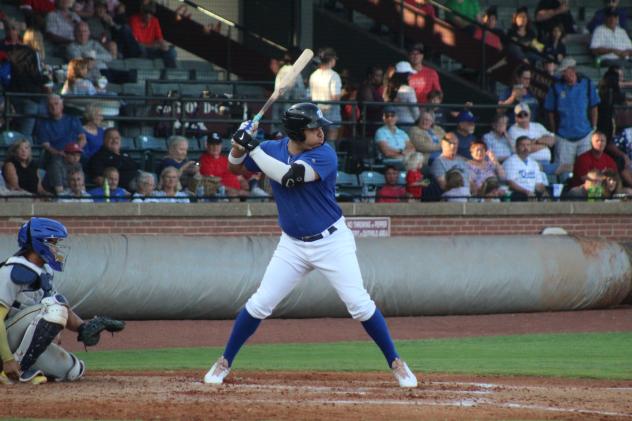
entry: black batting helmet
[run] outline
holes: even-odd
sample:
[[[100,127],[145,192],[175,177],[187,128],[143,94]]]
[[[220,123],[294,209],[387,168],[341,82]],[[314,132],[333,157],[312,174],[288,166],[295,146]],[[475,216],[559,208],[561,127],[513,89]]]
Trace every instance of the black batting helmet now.
[[[301,141],[305,141],[304,129],[312,129],[327,126],[333,123],[324,117],[321,110],[314,104],[310,103],[299,103],[290,107],[284,114],[281,119],[286,133],[292,140]]]

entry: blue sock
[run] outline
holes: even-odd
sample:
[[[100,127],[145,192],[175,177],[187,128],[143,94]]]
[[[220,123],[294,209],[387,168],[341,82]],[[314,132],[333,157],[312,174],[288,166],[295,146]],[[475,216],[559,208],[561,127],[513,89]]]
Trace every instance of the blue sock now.
[[[233,326],[230,337],[225,349],[223,356],[228,362],[229,366],[231,366],[234,359],[239,350],[248,339],[257,329],[261,321],[251,316],[244,307],[238,315]]]
[[[361,323],[365,330],[378,346],[384,355],[388,363],[389,367],[391,367],[394,360],[399,357],[399,356],[396,350],[384,318],[382,314],[378,308],[376,308],[375,312],[371,318]]]

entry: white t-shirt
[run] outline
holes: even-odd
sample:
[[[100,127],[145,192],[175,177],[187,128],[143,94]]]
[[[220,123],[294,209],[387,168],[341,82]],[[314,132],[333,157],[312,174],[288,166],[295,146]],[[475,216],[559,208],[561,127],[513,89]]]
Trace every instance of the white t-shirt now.
[[[632,49],[632,42],[624,29],[618,26],[613,31],[604,24],[602,24],[595,29],[592,36],[590,46],[591,49],[598,48],[609,48],[619,50],[627,50]],[[621,58],[613,53],[610,53],[599,56],[600,60],[609,59],[615,60]]]
[[[513,181],[521,187],[531,192],[535,192],[536,183],[546,184],[546,177],[542,173],[537,162],[530,157],[528,157],[526,162],[521,159],[516,153],[503,162],[503,167],[508,181]]]
[[[508,131],[508,134],[512,141],[512,149],[515,150],[516,143],[516,139],[522,136],[526,136],[531,139],[535,140],[547,135],[553,137],[555,136],[542,125],[536,122],[530,122],[528,128],[524,129],[516,124],[512,125]],[[530,154],[529,157],[537,161],[542,161],[551,162],[551,153],[550,148],[546,147]]]
[[[394,101],[395,104],[410,104],[412,105],[407,107],[401,106],[396,106],[396,116],[397,114],[399,124],[412,125],[419,118],[420,112],[417,102],[416,94],[413,88],[407,85],[401,85],[398,91]]]
[[[336,97],[341,95],[342,82],[338,73],[331,69],[316,69],[311,75],[309,81],[310,92],[312,101],[332,101]],[[329,110],[333,106],[326,104],[318,104],[319,108],[324,112]]]

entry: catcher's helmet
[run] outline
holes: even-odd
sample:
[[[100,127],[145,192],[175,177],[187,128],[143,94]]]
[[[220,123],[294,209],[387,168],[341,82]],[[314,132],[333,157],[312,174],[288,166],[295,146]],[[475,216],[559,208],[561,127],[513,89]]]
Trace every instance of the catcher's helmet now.
[[[327,126],[333,123],[324,117],[321,110],[314,104],[310,103],[299,103],[290,107],[284,114],[281,119],[286,133],[292,140],[301,141],[305,141],[304,129],[312,129]]]
[[[31,249],[36,253],[53,269],[57,271],[62,271],[66,256],[66,248],[61,243],[68,235],[66,227],[58,221],[51,219],[34,217],[22,226],[18,233],[18,242],[21,252]]]

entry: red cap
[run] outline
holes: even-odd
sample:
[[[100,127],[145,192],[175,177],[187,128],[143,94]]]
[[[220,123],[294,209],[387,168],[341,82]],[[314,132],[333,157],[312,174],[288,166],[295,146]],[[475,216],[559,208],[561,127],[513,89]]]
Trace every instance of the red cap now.
[[[64,150],[65,153],[82,153],[82,148],[76,143],[69,143],[65,145]]]

